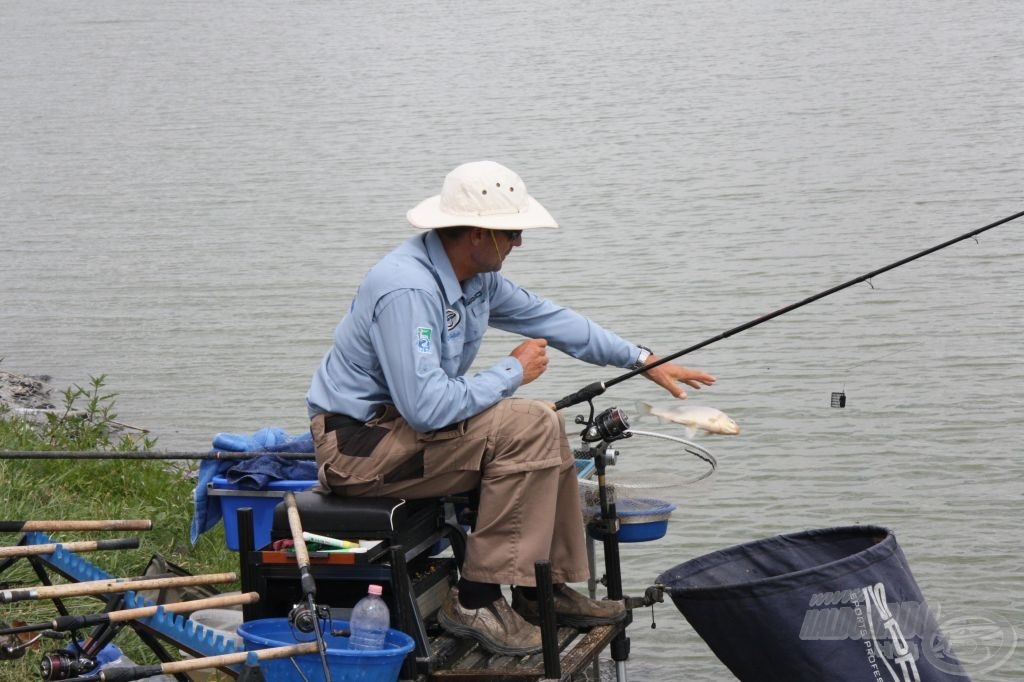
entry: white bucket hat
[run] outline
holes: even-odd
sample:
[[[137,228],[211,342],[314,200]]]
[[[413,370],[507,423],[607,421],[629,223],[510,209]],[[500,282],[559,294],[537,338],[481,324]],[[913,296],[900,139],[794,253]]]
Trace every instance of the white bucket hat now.
[[[423,229],[468,226],[499,230],[520,230],[538,228],[557,228],[558,224],[543,206],[528,195],[525,184],[515,172],[493,161],[484,160],[460,165],[447,175],[440,194],[429,198],[407,212],[407,218],[413,226]]]

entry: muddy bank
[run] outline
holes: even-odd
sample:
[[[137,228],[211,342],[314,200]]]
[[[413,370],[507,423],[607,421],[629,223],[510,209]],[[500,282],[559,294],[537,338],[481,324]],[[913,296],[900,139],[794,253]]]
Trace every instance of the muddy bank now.
[[[148,429],[125,424],[114,419],[109,415],[94,416],[89,414],[79,405],[69,411],[65,403],[65,388],[54,392],[51,376],[45,375],[24,375],[0,369],[0,412],[36,423],[45,424],[49,415],[54,414],[59,418],[74,417],[91,419],[95,424],[101,419],[108,429],[110,439],[115,442],[124,435],[130,435],[134,438],[150,433]]]
[[[18,374],[0,369],[0,406],[6,406],[13,412],[20,412],[42,410],[51,410],[56,407],[52,399],[51,377],[46,375],[31,376]]]

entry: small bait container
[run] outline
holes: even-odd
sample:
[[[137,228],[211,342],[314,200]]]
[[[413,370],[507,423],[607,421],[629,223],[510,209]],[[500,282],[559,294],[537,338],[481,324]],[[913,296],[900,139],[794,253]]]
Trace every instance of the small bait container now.
[[[666,534],[669,517],[676,508],[675,504],[662,500],[651,498],[627,498],[616,501],[616,511],[620,526],[617,535],[619,542],[629,543],[650,541],[659,539]],[[587,528],[589,536],[597,540],[602,539],[598,531],[589,524]],[[588,508],[588,516],[600,517],[600,508]]]

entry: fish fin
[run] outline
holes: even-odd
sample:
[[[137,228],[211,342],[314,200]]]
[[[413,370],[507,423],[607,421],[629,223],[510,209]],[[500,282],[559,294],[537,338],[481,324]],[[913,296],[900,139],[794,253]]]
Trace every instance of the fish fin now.
[[[640,400],[636,400],[635,404],[637,412],[637,416],[636,420],[639,421],[642,417],[650,415],[653,408],[652,404]]]
[[[693,439],[697,433],[698,429],[694,427],[690,426],[685,426],[684,429],[685,429],[686,439]]]

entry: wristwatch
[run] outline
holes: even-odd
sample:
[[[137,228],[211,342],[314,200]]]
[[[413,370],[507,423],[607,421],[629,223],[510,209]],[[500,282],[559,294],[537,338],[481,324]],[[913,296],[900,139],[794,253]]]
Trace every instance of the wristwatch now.
[[[630,368],[634,370],[642,369],[653,352],[650,348],[640,345],[640,352],[637,359]]]

